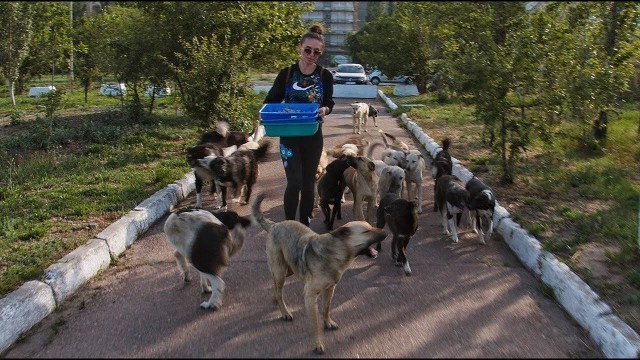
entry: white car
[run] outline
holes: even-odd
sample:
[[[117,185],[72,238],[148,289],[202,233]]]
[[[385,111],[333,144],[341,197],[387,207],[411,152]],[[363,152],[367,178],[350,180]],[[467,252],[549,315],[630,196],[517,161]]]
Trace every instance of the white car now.
[[[153,85],[149,85],[145,91],[144,94],[145,97],[151,97],[152,92],[154,93],[156,98],[166,96],[171,94],[171,89],[168,87],[154,87]]]
[[[344,64],[339,64],[336,70],[332,71],[334,78],[334,84],[367,84],[368,78],[362,65],[353,63],[346,63]]]
[[[382,82],[400,83],[409,84],[413,84],[415,80],[412,76],[403,75],[394,77],[390,79],[384,74],[379,70],[374,70],[369,74],[369,78],[372,85],[377,85]]]
[[[126,94],[126,88],[124,83],[116,84],[108,83],[110,84],[102,84],[100,88],[99,94],[105,96],[118,96]]]

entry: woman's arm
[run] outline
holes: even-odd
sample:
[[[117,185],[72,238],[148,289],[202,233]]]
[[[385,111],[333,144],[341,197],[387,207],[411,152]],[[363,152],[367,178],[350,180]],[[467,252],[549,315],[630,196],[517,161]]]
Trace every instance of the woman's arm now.
[[[284,100],[285,96],[285,87],[286,75],[288,70],[288,66],[287,68],[281,69],[275,79],[273,84],[266,97],[263,103],[280,103]]]
[[[329,108],[324,115],[327,115],[331,113],[335,103],[333,99],[333,86],[334,82],[333,80],[333,76],[330,71],[323,67],[323,74],[321,74],[322,84],[323,82],[323,100],[321,106]]]

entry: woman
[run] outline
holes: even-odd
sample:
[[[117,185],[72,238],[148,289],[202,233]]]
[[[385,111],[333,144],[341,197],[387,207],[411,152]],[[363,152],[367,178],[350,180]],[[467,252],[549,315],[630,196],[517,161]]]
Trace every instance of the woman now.
[[[295,220],[299,204],[299,221],[308,226],[312,215],[315,193],[314,189],[316,171],[323,148],[322,121],[324,116],[330,114],[334,105],[333,96],[333,77],[331,73],[316,63],[324,49],[323,27],[319,25],[313,25],[302,37],[298,45],[299,61],[286,68],[281,69],[263,103],[315,103],[319,105],[318,115],[320,123],[317,132],[311,136],[291,137],[280,137],[280,151],[287,179],[287,183],[284,195],[284,207],[286,220]]]

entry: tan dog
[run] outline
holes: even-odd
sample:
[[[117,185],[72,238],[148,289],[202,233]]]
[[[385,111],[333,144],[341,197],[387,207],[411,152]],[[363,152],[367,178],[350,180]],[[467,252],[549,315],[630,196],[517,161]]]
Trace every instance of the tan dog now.
[[[353,208],[353,212],[355,220],[360,220],[369,221],[373,215],[378,191],[379,177],[375,170],[375,164],[369,158],[362,156],[356,157],[347,157],[351,167],[344,171],[344,179],[347,186],[353,194],[354,203]],[[367,202],[367,212],[366,219],[363,211],[363,204]]]
[[[320,235],[298,221],[288,220],[277,223],[265,218],[260,210],[260,205],[266,195],[262,193],[257,195],[252,207],[252,217],[267,233],[266,251],[269,267],[274,283],[274,299],[280,309],[283,321],[293,321],[293,316],[287,307],[283,297],[283,288],[287,276],[293,273],[304,283],[304,297],[306,312],[310,320],[311,329],[314,334],[315,345],[314,352],[322,355],[325,350],[323,334],[319,320],[318,306],[317,302],[319,295],[323,294],[323,314],[324,329],[335,330],[339,326],[331,319],[330,312],[331,302],[337,284],[345,271],[358,255],[371,255],[369,247],[380,242],[386,237],[387,233],[362,221],[352,221],[328,233]]]
[[[369,115],[369,106],[367,103],[359,102],[355,102],[351,104],[353,111],[352,117],[353,125],[353,134],[361,134],[361,130],[364,130],[364,132],[367,132],[367,122]]]
[[[319,179],[326,173],[326,168],[329,162],[328,160],[327,151],[323,148],[321,155],[320,160],[317,167],[315,179],[316,181],[314,185],[315,193],[314,204],[314,208],[319,207],[319,199],[318,188],[317,184]],[[313,217],[313,213],[312,211],[311,217]]]
[[[410,150],[406,156],[406,164],[405,171],[406,175],[405,180],[406,183],[407,199],[411,201],[417,200],[418,208],[418,213],[422,214],[423,191],[422,187],[423,175],[426,165],[423,157],[419,150]]]

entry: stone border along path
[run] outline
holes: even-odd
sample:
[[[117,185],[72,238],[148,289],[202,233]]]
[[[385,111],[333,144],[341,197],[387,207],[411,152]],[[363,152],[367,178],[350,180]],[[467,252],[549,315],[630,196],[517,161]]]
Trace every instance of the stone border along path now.
[[[0,299],[0,354],[10,347],[19,337],[54,311],[56,307],[98,273],[110,266],[111,258],[115,259],[175,205],[187,197],[195,188],[195,177],[190,171],[182,178],[160,190],[84,244],[45,270],[42,281],[36,280],[28,281],[19,288]],[[564,264],[557,260],[554,255],[542,249],[540,243],[512,220],[509,213],[497,201],[494,222],[494,226],[525,267],[544,283],[552,288],[556,299],[564,308],[590,335],[608,358],[640,358],[640,336],[630,327],[614,314],[610,307],[601,301],[596,293]],[[401,119],[406,127],[433,158],[442,148],[403,113]],[[453,157],[453,173],[466,183],[473,177],[472,173],[460,165],[459,161]],[[378,89],[378,95],[390,109],[396,110],[398,106]]]

